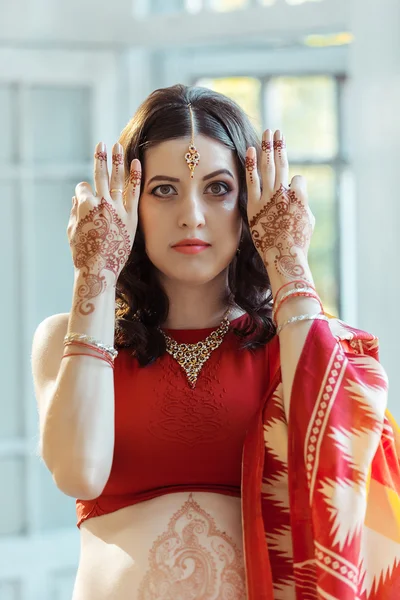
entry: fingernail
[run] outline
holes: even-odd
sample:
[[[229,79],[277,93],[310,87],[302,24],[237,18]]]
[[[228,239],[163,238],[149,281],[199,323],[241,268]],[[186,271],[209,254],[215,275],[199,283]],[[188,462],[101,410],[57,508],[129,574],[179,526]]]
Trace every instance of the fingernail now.
[[[101,152],[105,152],[106,150],[106,146],[104,142],[100,142],[100,150]]]

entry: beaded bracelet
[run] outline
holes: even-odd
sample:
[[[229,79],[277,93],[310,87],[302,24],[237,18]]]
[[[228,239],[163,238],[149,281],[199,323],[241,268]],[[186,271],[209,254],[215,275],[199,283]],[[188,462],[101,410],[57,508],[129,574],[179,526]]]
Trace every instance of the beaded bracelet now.
[[[321,312],[314,315],[305,314],[297,316],[292,317],[278,327],[276,333],[279,334],[282,330],[285,327],[290,324],[297,322],[311,320],[323,320],[328,321],[328,318]]]

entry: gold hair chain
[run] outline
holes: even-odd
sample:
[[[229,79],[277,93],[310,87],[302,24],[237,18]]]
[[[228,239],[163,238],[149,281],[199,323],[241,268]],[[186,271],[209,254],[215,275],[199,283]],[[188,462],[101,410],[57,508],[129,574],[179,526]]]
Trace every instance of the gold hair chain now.
[[[195,177],[194,176],[194,172],[195,168],[199,163],[200,158],[200,154],[197,150],[194,144],[194,117],[191,105],[189,102],[188,106],[190,111],[191,121],[191,143],[189,146],[189,152],[185,154],[185,159],[187,163],[191,173],[191,178]]]

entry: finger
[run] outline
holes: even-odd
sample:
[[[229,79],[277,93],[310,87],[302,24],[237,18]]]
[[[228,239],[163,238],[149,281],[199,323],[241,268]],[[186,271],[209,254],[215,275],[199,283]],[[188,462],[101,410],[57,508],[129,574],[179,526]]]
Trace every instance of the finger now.
[[[263,190],[266,189],[270,191],[274,190],[275,178],[275,167],[273,143],[273,134],[272,130],[268,129],[263,133],[262,139],[262,143],[261,147],[262,151],[261,158],[261,175],[263,183]]]
[[[95,195],[89,183],[85,182],[81,182],[79,183],[78,183],[75,189],[75,196],[77,200],[77,202],[82,201],[90,197]]]
[[[126,189],[124,195],[124,203],[126,211],[133,216],[137,216],[138,204],[140,195],[141,187],[142,170],[140,161],[138,159],[134,159],[131,163],[130,168],[130,173],[129,178]]]
[[[307,197],[307,182],[305,177],[298,175],[297,175],[293,177],[289,186],[292,190],[298,191],[300,195],[301,193],[302,199]]]
[[[113,147],[112,154],[112,169],[110,183],[110,195],[112,199],[117,202],[121,202],[122,198],[124,182],[124,170],[123,163],[124,165],[123,149],[120,143],[116,143]]]
[[[94,171],[95,193],[96,196],[100,197],[109,198],[109,177],[107,163],[107,151],[106,146],[103,142],[99,142],[96,147],[94,158]]]
[[[310,208],[308,200],[308,196],[307,181],[305,177],[299,175],[295,175],[291,181],[290,188],[296,195],[298,199],[302,202],[306,209],[310,219],[312,230],[314,230],[316,221],[315,217]]]
[[[259,201],[261,196],[260,181],[257,169],[257,160],[256,149],[253,147],[249,147],[246,152],[245,164],[246,172],[246,178],[248,198],[248,203],[255,203]]]
[[[274,150],[275,174],[275,190],[279,189],[281,185],[287,188],[289,181],[289,167],[288,163],[286,146],[286,142],[283,135],[281,131],[277,130],[274,135],[274,140],[273,144]]]

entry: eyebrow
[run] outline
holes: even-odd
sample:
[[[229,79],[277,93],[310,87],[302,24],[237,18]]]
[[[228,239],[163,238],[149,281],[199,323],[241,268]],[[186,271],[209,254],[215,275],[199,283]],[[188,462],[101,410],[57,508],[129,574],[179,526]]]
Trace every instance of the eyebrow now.
[[[234,177],[232,173],[227,169],[219,169],[203,177],[203,181],[209,180],[210,179],[220,174],[225,174],[229,176],[233,179],[234,179]],[[163,175],[156,175],[150,179],[147,185],[155,181],[161,181],[180,182],[180,179],[169,176]]]

